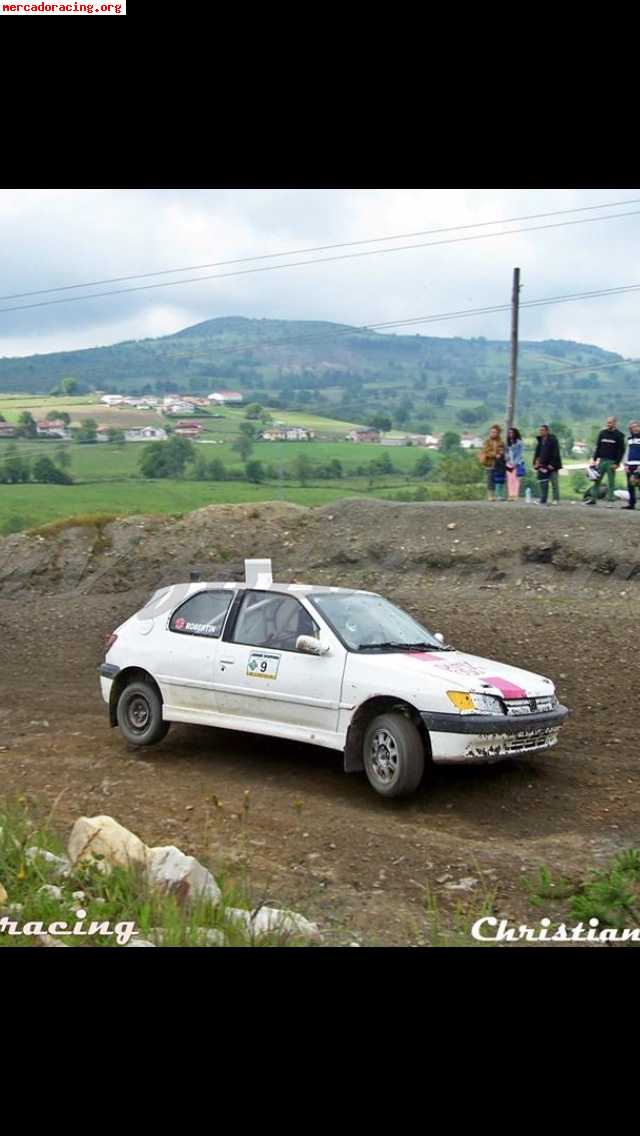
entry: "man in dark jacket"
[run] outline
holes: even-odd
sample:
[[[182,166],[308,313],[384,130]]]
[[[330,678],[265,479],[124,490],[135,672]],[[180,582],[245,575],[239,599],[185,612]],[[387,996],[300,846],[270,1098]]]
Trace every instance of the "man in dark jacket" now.
[[[608,416],[605,428],[599,432],[592,458],[590,465],[597,467],[598,479],[592,483],[590,494],[585,503],[589,505],[595,505],[598,497],[598,488],[606,475],[608,484],[607,503],[611,508],[615,506],[614,492],[616,476],[616,472],[621,461],[625,450],[625,438],[622,432],[616,428],[616,417]]]
[[[559,495],[558,472],[562,467],[562,463],[559,444],[556,436],[550,433],[548,425],[541,425],[538,432],[536,448],[534,453],[533,468],[537,470],[540,492],[539,504],[547,505],[548,486],[551,481],[553,504],[559,504]]]

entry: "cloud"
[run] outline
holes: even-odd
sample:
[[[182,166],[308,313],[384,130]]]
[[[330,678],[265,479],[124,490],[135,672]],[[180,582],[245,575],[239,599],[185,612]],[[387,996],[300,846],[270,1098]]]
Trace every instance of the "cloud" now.
[[[540,226],[597,214],[586,214],[492,225],[493,238],[453,243],[473,230],[409,238],[399,244],[450,240],[446,244],[264,272],[246,272],[265,263],[241,264],[186,273],[195,276],[245,270],[241,275],[0,313],[0,355],[21,355],[79,348],[166,334],[208,318],[229,315],[365,324],[509,303],[513,266],[522,268],[522,301],[640,282],[640,216],[503,235],[500,230]],[[159,190],[15,190],[0,192],[0,237],[3,249],[2,295],[206,263],[429,229],[474,224],[640,196],[639,190],[433,190],[415,189]],[[633,295],[521,310],[520,332],[522,339],[569,338],[597,344],[627,356],[640,355],[640,339]],[[509,337],[509,311],[430,324],[410,330],[427,335]],[[1,301],[1,308],[76,295],[64,293]],[[163,277],[86,289],[90,293],[162,282]],[[309,254],[309,258],[330,257],[371,248],[367,246]],[[601,210],[622,213],[640,206]]]

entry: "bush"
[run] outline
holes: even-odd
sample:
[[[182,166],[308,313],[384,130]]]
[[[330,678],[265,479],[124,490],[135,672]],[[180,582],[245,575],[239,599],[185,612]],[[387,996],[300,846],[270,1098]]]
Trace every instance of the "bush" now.
[[[72,477],[54,464],[47,456],[41,456],[36,459],[33,466],[32,477],[35,482],[55,484],[63,484],[68,485],[73,483]]]

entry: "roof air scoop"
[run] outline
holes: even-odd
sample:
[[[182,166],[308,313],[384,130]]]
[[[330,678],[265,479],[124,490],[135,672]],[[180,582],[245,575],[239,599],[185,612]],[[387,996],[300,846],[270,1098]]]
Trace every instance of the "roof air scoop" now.
[[[266,588],[270,586],[272,582],[272,568],[270,559],[245,559],[245,581],[248,587],[255,588]]]

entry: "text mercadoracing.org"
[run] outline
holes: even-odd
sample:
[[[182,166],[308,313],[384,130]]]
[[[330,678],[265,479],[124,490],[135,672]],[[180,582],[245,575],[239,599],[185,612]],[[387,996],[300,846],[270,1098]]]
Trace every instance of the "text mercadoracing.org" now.
[[[75,911],[77,921],[72,925],[62,921],[55,921],[46,925],[41,921],[27,921],[20,926],[8,916],[0,917],[0,934],[5,933],[11,936],[39,936],[47,934],[53,937],[68,936],[94,936],[98,935],[109,936],[115,935],[117,944],[124,946],[134,937],[139,934],[133,921],[115,923],[112,929],[109,921],[92,921],[86,929],[83,924],[87,912],[81,908]]]
[[[48,0],[33,0],[33,3],[0,3],[0,15],[83,15],[87,14],[106,15],[126,15],[126,0],[119,3],[97,3],[74,0],[68,3],[62,2],[48,2]]]
[[[525,925],[510,926],[508,921],[504,919],[499,920],[493,916],[485,916],[475,921],[471,928],[471,937],[482,942],[511,942],[521,940],[536,942],[544,941],[555,942],[620,942],[627,941],[640,942],[640,927],[619,929],[605,926],[598,930],[601,921],[594,917],[588,920],[588,928],[581,922],[569,927],[561,922],[551,934],[551,920],[545,917],[539,920],[540,925],[539,929]]]

